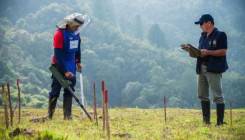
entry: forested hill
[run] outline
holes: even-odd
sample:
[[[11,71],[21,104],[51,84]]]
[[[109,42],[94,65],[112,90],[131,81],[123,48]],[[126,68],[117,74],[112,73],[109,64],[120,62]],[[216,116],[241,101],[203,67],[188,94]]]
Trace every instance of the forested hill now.
[[[226,31],[228,38],[228,61],[230,68],[223,76],[223,88],[226,101],[232,101],[235,107],[245,107],[245,65],[243,61],[245,57],[245,20],[244,9],[245,5],[243,0],[220,0],[216,1],[208,0],[191,0],[187,2],[179,0],[137,0],[133,1],[127,0],[40,0],[9,0],[0,2],[0,82],[3,83],[9,81],[15,90],[15,81],[17,78],[21,79],[23,105],[37,107],[46,107],[48,94],[51,84],[50,73],[48,70],[50,63],[50,57],[53,53],[52,46],[53,33],[55,30],[55,25],[66,15],[74,12],[78,12],[90,15],[92,19],[92,24],[81,33],[83,42],[82,47],[82,61],[84,68],[85,95],[89,104],[92,102],[92,96],[91,85],[95,80],[97,87],[97,93],[100,94],[100,81],[105,80],[110,94],[111,106],[116,106],[153,108],[162,106],[163,96],[168,97],[168,106],[181,107],[198,107],[199,103],[196,93],[196,85],[195,60],[190,58],[178,47],[182,43],[191,43],[197,47],[201,29],[193,23],[203,14],[208,13],[213,15],[215,19],[215,25],[221,30]],[[77,91],[79,91],[79,78],[78,78]],[[16,92],[13,98],[15,100]]]

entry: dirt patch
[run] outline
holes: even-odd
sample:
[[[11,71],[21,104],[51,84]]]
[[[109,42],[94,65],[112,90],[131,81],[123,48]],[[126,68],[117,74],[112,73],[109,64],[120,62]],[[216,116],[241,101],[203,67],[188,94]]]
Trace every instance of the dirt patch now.
[[[10,137],[14,137],[19,135],[23,135],[34,136],[35,132],[33,129],[25,128],[16,128],[16,129],[9,133],[9,134]]]
[[[127,133],[116,133],[111,135],[114,135],[112,136],[123,138],[131,138],[132,137],[131,134]]]
[[[30,122],[37,123],[41,123],[39,122],[43,123],[48,120],[48,117],[46,116],[42,117],[36,117],[31,119]]]

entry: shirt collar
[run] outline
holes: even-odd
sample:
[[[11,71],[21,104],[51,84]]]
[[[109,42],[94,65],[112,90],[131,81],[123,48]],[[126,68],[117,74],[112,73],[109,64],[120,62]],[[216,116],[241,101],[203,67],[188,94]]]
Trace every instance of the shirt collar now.
[[[209,34],[208,38],[212,37],[215,33],[215,32],[219,30],[216,28],[214,28],[210,35]],[[207,38],[207,33],[206,32],[202,32],[201,35],[202,36],[206,38]]]
[[[218,29],[216,28],[214,28],[210,35],[207,37],[210,38],[215,34]]]

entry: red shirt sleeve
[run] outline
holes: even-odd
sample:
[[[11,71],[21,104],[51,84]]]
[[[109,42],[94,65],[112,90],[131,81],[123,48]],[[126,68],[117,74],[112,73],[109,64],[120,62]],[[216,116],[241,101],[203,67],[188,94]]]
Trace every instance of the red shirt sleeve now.
[[[63,48],[63,44],[64,40],[63,36],[62,31],[58,30],[54,33],[53,46],[55,48]]]

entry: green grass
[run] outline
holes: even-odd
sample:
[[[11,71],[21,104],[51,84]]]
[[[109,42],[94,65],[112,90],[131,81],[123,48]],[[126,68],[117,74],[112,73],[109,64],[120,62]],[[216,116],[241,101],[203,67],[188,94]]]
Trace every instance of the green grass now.
[[[233,110],[233,126],[229,125],[229,112],[227,109],[225,115],[225,120],[228,124],[221,127],[215,127],[216,117],[215,111],[212,111],[212,122],[211,126],[206,126],[202,123],[200,110],[186,109],[167,109],[167,123],[164,122],[164,114],[162,109],[148,109],[126,108],[115,108],[109,110],[111,127],[111,140],[124,140],[128,139],[133,140],[161,140],[165,139],[184,140],[211,140],[209,139],[218,140],[245,140],[245,109],[237,109]],[[102,120],[99,118],[99,126],[96,126],[94,122],[90,122],[84,115],[81,115],[79,108],[73,109],[73,120],[69,121],[63,121],[63,112],[60,108],[56,110],[53,120],[48,120],[44,122],[39,122],[35,123],[28,121],[34,117],[46,116],[47,110],[43,109],[29,109],[25,108],[22,113],[21,123],[17,125],[17,117],[15,117],[14,124],[14,128],[4,129],[3,114],[3,109],[0,110],[0,139],[27,139],[25,140],[34,139],[42,139],[47,140],[54,139],[61,140],[59,139],[68,140],[100,140],[107,139],[102,129]],[[33,130],[33,136],[22,134],[15,137],[9,137],[9,132],[13,131],[16,128]],[[100,109],[99,111],[99,117],[101,114]]]

